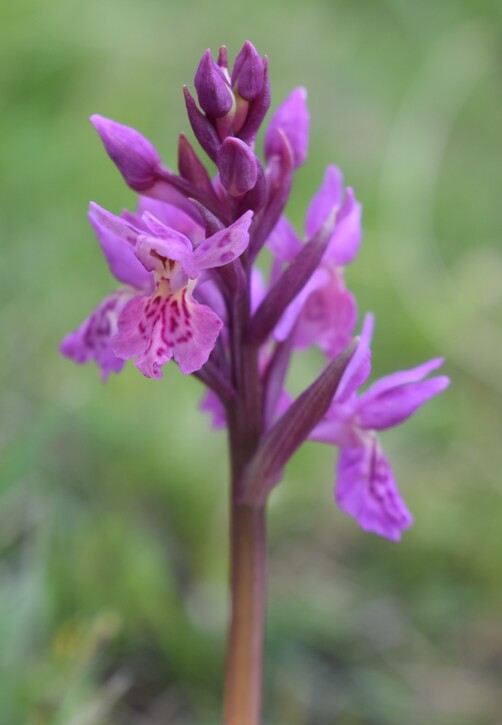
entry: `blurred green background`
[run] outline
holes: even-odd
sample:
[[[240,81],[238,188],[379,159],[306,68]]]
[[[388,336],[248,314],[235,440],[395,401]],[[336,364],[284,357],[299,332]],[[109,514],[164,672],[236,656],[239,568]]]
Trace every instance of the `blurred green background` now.
[[[4,725],[210,725],[219,721],[227,608],[226,440],[197,409],[202,388],[170,365],[161,384],[142,377],[131,365],[103,386],[94,365],[79,368],[57,355],[58,343],[114,285],[85,217],[91,198],[113,211],[135,204],[87,119],[95,111],[142,130],[174,167],[178,131],[188,131],[181,94],[205,48],[227,44],[232,57],[247,37],[270,58],[274,107],[296,84],[308,87],[312,122],[311,153],[299,172],[288,212],[298,226],[327,162],[339,163],[363,203],[365,236],[361,254],[346,276],[363,312],[372,309],[377,316],[373,371],[377,376],[445,353],[452,387],[401,428],[382,437],[416,522],[398,546],[363,532],[332,504],[333,450],[309,443],[289,466],[285,483],[272,497],[269,521],[269,589],[265,725],[400,724],[476,725],[502,722],[502,501],[500,425],[502,338],[502,142],[502,6],[498,0],[358,0],[221,2],[150,0],[8,0],[0,5],[1,324],[0,517],[0,722]],[[306,355],[298,362],[297,377],[311,381],[320,359]]]

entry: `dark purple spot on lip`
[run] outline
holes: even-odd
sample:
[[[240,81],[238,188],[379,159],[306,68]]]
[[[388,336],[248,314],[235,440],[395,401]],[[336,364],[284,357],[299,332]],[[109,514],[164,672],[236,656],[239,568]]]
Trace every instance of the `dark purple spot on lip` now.
[[[221,249],[228,245],[228,239],[225,237],[224,237],[218,242],[217,246],[220,250]]]
[[[184,291],[182,297],[182,303],[185,320],[186,322],[188,321],[190,316],[188,306],[186,300],[186,291]]]
[[[164,348],[163,347],[159,347],[156,352],[156,355],[159,356],[163,356],[165,353],[166,352]]]
[[[224,253],[220,255],[220,261],[224,263],[226,263],[232,260],[234,256],[231,252],[224,252]]]
[[[175,316],[179,316],[180,312],[179,310],[178,301],[175,299],[173,299],[171,303],[172,311]]]
[[[178,327],[179,327],[179,323],[175,316],[171,316],[169,322],[169,326],[170,332],[175,332]]]

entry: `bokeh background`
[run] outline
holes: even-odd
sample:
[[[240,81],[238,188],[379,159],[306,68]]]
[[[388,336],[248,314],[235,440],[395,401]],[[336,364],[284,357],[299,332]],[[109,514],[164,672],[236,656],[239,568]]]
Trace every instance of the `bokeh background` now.
[[[270,56],[274,107],[296,84],[308,87],[312,122],[311,157],[298,174],[288,213],[298,226],[328,162],[339,164],[364,205],[365,244],[347,276],[361,309],[377,313],[373,368],[376,376],[445,353],[452,387],[401,428],[383,436],[416,523],[398,546],[361,531],[332,502],[334,456],[329,448],[309,443],[288,468],[285,482],[272,498],[269,519],[269,588],[265,720],[266,725],[397,724],[477,725],[502,722],[502,484],[501,479],[502,241],[502,6],[498,0],[347,0],[223,2],[152,0],[19,0],[0,4],[1,331],[0,514],[0,722],[4,725],[210,725],[219,721],[227,606],[226,441],[197,409],[202,387],[170,365],[162,383],[144,379],[131,365],[103,386],[94,365],[79,368],[57,355],[58,343],[112,287],[112,281],[85,216],[91,199],[116,212],[135,203],[86,118],[95,111],[138,128],[157,145],[166,163],[175,166],[177,133],[188,130],[181,94],[205,48],[226,43],[233,56],[247,37]],[[303,355],[297,366],[296,381],[311,381],[320,362],[316,356]]]

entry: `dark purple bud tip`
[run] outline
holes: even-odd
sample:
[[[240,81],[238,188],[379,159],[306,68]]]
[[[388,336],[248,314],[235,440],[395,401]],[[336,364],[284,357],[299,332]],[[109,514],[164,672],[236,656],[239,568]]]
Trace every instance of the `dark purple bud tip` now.
[[[233,196],[239,196],[246,193],[254,187],[256,183],[258,174],[258,161],[249,146],[239,139],[234,137],[228,137],[221,145],[217,154],[217,165],[219,170],[221,182],[227,191]]]
[[[200,106],[207,115],[213,118],[220,118],[226,115],[230,110],[234,103],[234,97],[231,89],[222,69],[215,63],[211,56],[209,48],[202,57],[195,75],[194,82]]]
[[[118,168],[128,185],[134,190],[140,192],[152,187],[156,181],[161,159],[154,146],[136,130],[96,114],[89,118],[99,134],[107,152]]]
[[[227,49],[224,45],[220,47],[218,55],[217,64],[222,68],[226,70],[228,70],[228,64]]]
[[[261,92],[264,81],[264,67],[263,62],[256,49],[250,41],[246,41],[238,55],[235,61],[232,76],[232,86],[237,89],[240,96],[246,100],[250,101],[256,99]]]

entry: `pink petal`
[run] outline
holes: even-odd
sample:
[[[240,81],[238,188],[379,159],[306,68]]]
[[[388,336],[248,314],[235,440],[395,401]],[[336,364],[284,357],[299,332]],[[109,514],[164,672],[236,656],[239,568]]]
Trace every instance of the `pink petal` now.
[[[403,385],[399,387],[389,389],[377,396],[367,397],[367,393],[363,394],[358,402],[358,418],[361,428],[381,430],[392,427],[401,423],[413,415],[417,409],[423,405],[426,401],[443,391],[449,384],[449,379],[445,376],[439,376],[429,380]]]
[[[89,209],[89,218],[93,226],[96,222],[100,227],[105,229],[134,248],[138,235],[142,232],[126,220],[111,213],[93,202],[90,202]]]
[[[300,166],[305,160],[307,155],[309,138],[309,115],[306,103],[307,94],[305,89],[300,87],[295,89],[285,100],[272,115],[265,134],[265,155],[267,162],[280,151],[281,144],[280,131],[285,135],[293,153],[294,168]]]
[[[411,383],[418,382],[424,378],[431,372],[439,368],[444,363],[444,358],[434,358],[420,365],[410,369],[393,373],[381,378],[371,385],[364,394],[361,399],[368,401],[377,397],[382,394],[387,392],[392,389]]]
[[[226,414],[225,409],[221,401],[218,397],[212,390],[208,390],[204,396],[199,406],[201,411],[209,413],[212,419],[212,427],[216,430],[224,428],[226,425]]]
[[[120,372],[124,364],[123,360],[117,357],[113,351],[112,340],[117,330],[117,321],[120,314],[130,297],[128,291],[120,290],[105,298],[101,303],[81,325],[76,330],[65,337],[60,346],[61,353],[80,365],[94,359],[100,368],[102,379],[106,380],[110,372]]]
[[[360,203],[356,201],[352,188],[347,188],[345,200],[337,215],[335,228],[328,247],[325,257],[326,261],[330,261],[339,266],[345,266],[352,262],[358,252],[362,238],[362,229],[361,220],[362,208]]]
[[[344,200],[343,185],[343,177],[337,166],[329,165],[326,170],[323,182],[319,190],[312,200],[307,212],[305,226],[307,238],[312,237],[320,228],[334,208],[338,208],[335,227],[324,259],[338,266],[345,266],[352,262],[358,251],[362,237],[361,215],[362,205],[356,200],[352,188],[347,188]]]
[[[367,314],[364,320],[359,342],[357,349],[344,372],[335,396],[335,400],[339,402],[346,401],[360,386],[364,384],[369,376],[371,371],[371,353],[370,346],[373,333],[374,323],[374,316],[371,314]]]
[[[305,230],[307,238],[312,238],[320,229],[327,219],[334,207],[341,208],[343,199],[343,176],[340,170],[335,165],[329,165],[326,169],[324,178],[320,188],[314,196],[311,201],[306,214],[305,225]]]
[[[200,369],[210,355],[223,324],[218,316],[208,307],[199,304],[189,296],[187,287],[180,293],[167,295],[157,294],[151,297],[136,297],[124,309],[119,321],[119,331],[115,339],[114,348],[117,355],[124,358],[137,357],[135,364],[145,376],[160,379],[162,375],[161,367],[173,357],[178,363],[183,373],[188,374]]]
[[[188,277],[195,278],[198,272],[194,262],[194,255],[191,243],[186,236],[173,229],[162,226],[156,227],[156,233],[160,234],[163,228],[165,234],[164,238],[143,235],[139,236],[135,249],[136,256],[146,270],[155,271],[162,271],[164,264],[159,257],[179,263]],[[145,214],[145,223],[150,222],[151,226],[155,226]],[[170,270],[167,270],[168,275]]]
[[[249,228],[251,224],[253,216],[253,211],[248,211],[228,227],[220,231],[208,238],[199,245],[194,253],[195,264],[199,270],[205,269],[209,269],[222,266],[231,262],[240,256],[245,250],[249,243]]]
[[[401,532],[413,523],[412,517],[400,495],[389,463],[375,438],[370,438],[364,446],[341,449],[338,465],[338,472],[336,488],[336,501],[340,508],[356,519],[363,529],[396,541],[401,538]]]
[[[299,321],[295,338],[295,346],[304,349],[314,344],[318,345],[330,360],[337,356],[351,341],[357,318],[357,308],[354,296],[346,288],[342,277],[337,269],[330,270],[328,283],[323,286],[314,290],[306,301]]]
[[[143,266],[135,256],[134,247],[135,242],[126,240],[123,235],[119,235],[110,229],[110,225],[105,226],[91,213],[90,220],[111,271],[118,280],[139,290],[148,290],[153,284],[152,276]]]
[[[139,198],[137,214],[141,217],[147,212],[156,218],[166,226],[172,228],[188,237],[194,246],[204,239],[204,230],[201,224],[198,223],[184,211],[169,203],[143,196]]]
[[[283,262],[291,262],[302,247],[302,244],[292,225],[285,216],[281,216],[278,222],[267,239],[266,243],[275,258]]]
[[[318,267],[303,288],[288,306],[276,326],[273,333],[276,340],[283,341],[288,337],[300,317],[310,295],[325,285],[328,279],[328,274],[326,270]]]

